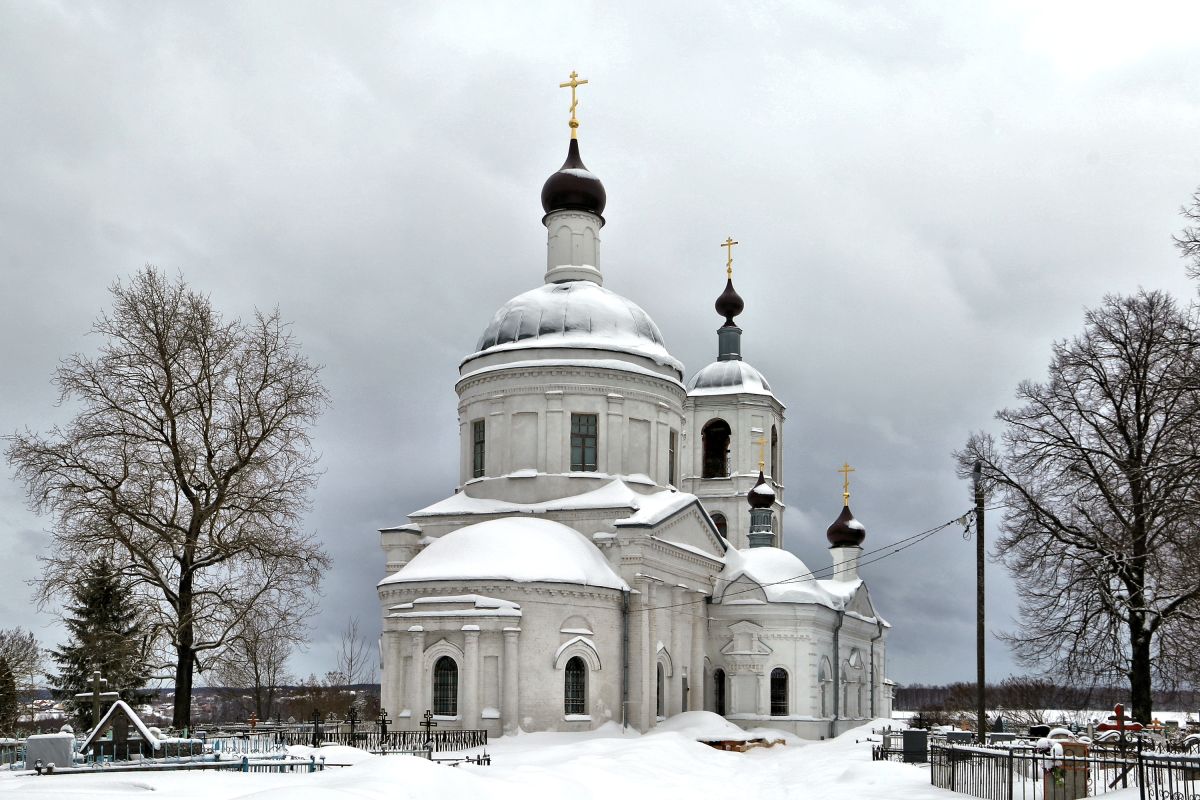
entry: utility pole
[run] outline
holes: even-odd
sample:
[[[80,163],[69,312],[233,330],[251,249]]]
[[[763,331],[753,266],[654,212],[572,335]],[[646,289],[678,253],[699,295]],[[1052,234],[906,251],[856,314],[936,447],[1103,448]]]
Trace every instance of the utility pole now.
[[[974,465],[973,475],[975,504],[977,575],[977,701],[978,737],[980,744],[985,743],[986,735],[985,661],[985,588],[984,495],[981,478],[982,468],[981,461],[977,460]]]

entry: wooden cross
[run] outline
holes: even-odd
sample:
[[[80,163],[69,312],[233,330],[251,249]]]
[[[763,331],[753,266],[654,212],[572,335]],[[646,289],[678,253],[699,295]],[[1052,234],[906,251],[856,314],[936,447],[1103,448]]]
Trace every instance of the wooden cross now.
[[[259,721],[256,712],[252,712],[248,720],[248,724],[252,733],[256,728],[256,726]]]
[[[577,72],[573,70],[569,77],[570,81],[559,84],[560,88],[570,88],[572,93],[572,98],[570,108],[571,118],[568,124],[572,130],[572,139],[577,138],[577,131],[579,124],[575,113],[578,102],[576,92],[577,88],[582,85],[588,84],[589,80],[578,80]]]
[[[849,489],[849,473],[857,471],[846,462],[844,462],[843,467],[836,471],[841,474],[842,474],[844,479],[843,486],[843,493],[844,505],[848,506],[848,501],[850,496]]]
[[[119,698],[119,693],[114,691],[101,691],[109,685],[107,679],[103,678],[99,670],[95,670],[92,675],[91,683],[92,691],[74,694],[76,698],[88,698],[92,699],[93,713],[92,725],[97,725],[100,720],[100,707],[102,698],[114,700]]]
[[[720,245],[721,246],[727,249],[727,278],[731,279],[732,275],[732,247],[739,244],[739,242],[732,239],[732,237],[727,237],[727,240]]]
[[[1117,703],[1114,707],[1114,713],[1112,717],[1116,721],[1119,739],[1118,740],[1118,745],[1123,756],[1126,746],[1126,742],[1127,730],[1123,704]]]
[[[387,737],[387,725],[392,722],[387,716],[385,709],[381,708],[377,720],[377,724],[379,725],[381,734],[383,737]]]

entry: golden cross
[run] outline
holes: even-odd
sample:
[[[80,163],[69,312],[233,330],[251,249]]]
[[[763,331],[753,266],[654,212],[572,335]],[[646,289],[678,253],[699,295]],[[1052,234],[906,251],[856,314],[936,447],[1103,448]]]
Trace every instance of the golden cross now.
[[[759,445],[760,451],[759,465],[760,471],[765,470],[765,450],[766,440],[764,436],[760,436],[754,443]]]
[[[849,489],[849,473],[857,471],[844,461],[844,466],[836,471],[844,476],[843,493],[844,505],[848,506],[848,501],[850,496]]]
[[[568,124],[572,130],[572,138],[577,138],[577,129],[579,124],[575,114],[575,111],[578,104],[576,92],[577,87],[587,84],[589,80],[578,80],[577,72],[573,70],[569,77],[570,81],[559,84],[560,88],[570,88],[572,93],[572,98],[570,108],[571,118]]]
[[[727,278],[731,279],[732,275],[732,247],[740,243],[730,237],[726,237],[728,239],[719,246],[727,248]]]

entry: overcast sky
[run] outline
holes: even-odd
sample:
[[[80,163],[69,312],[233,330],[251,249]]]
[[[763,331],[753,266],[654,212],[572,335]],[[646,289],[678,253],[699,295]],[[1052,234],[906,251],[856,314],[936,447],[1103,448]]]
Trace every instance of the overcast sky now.
[[[1021,379],[1044,377],[1052,341],[1080,330],[1083,308],[1140,286],[1195,297],[1170,238],[1181,226],[1178,210],[1200,183],[1200,6],[1117,3],[542,3],[61,3],[0,4],[0,375],[0,430],[43,429],[68,418],[49,380],[60,358],[97,348],[87,329],[109,300],[107,286],[148,263],[181,273],[229,316],[278,305],[311,359],[320,363],[334,403],[314,433],[325,471],[307,521],[334,557],[309,651],[294,661],[298,674],[331,669],[337,632],[353,614],[378,631],[377,583],[384,567],[376,530],[452,492],[457,478],[455,371],[500,304],[541,282],[546,261],[539,188],[566,155],[568,92],[557,87],[573,68],[591,83],[579,91],[582,156],[608,189],[602,260],[606,286],[643,306],[690,374],[715,358],[725,236],[737,238],[735,283],[746,302],[744,352],[786,402],[786,541],[814,569],[830,563],[823,532],[840,510],[840,463],[855,465],[852,505],[873,549],[962,515],[971,505],[949,455],[972,429],[987,428]],[[878,608],[892,623],[889,676],[902,683],[974,679],[974,544],[951,530],[862,570]],[[0,626],[29,625],[49,644],[60,636],[52,613],[35,610],[26,584],[49,537],[4,463],[0,473]],[[988,566],[989,628],[1010,629],[1018,591],[1000,564]],[[1020,670],[999,641],[989,646],[989,678]]]

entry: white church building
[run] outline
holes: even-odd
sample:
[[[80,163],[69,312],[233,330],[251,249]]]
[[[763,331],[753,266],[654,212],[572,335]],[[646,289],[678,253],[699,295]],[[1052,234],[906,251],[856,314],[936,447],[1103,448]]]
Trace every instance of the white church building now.
[[[503,304],[458,367],[459,484],[452,495],[408,515],[409,523],[380,531],[387,576],[377,585],[382,614],[382,706],[400,727],[413,728],[428,709],[441,728],[487,729],[492,736],[523,731],[582,731],[613,721],[644,731],[680,711],[709,709],[746,728],[776,727],[812,738],[834,735],[869,718],[890,715],[890,682],[884,677],[888,625],[877,613],[857,569],[866,531],[845,506],[828,531],[831,561],[814,572],[782,546],[784,406],[761,373],[742,359],[742,331],[733,320],[744,308],[730,277],[715,306],[725,323],[717,330],[718,358],[687,379],[684,366],[670,354],[656,325],[638,305],[604,287],[599,248],[607,193],[581,160],[575,115],[566,163],[546,180],[541,195],[549,246],[543,282]]]

